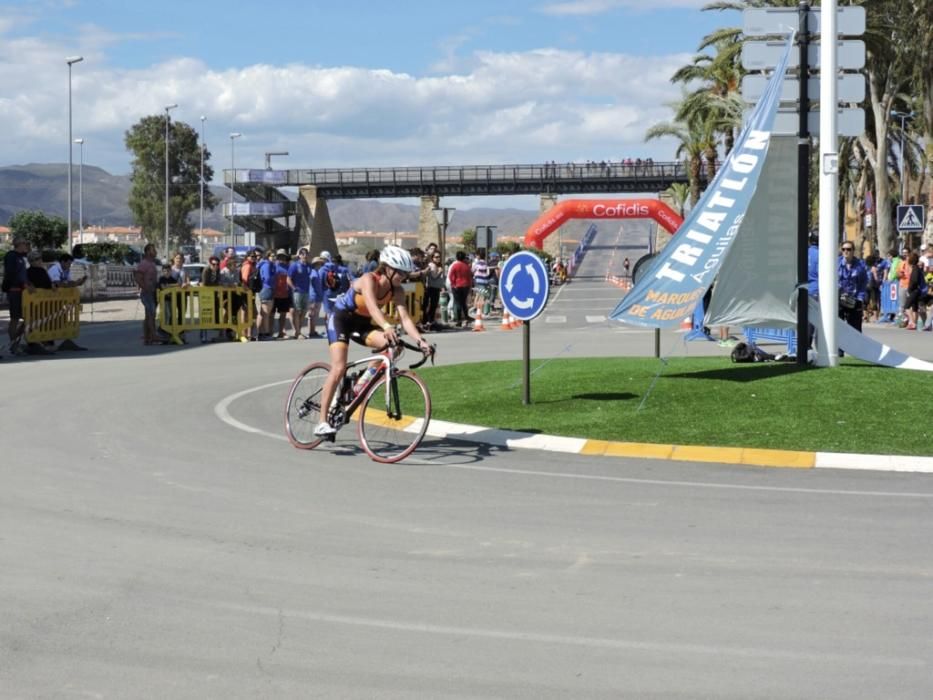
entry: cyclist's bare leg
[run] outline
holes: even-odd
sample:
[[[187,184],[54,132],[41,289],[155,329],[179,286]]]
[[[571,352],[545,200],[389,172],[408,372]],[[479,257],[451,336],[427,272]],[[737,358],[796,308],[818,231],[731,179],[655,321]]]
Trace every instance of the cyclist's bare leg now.
[[[329,351],[331,368],[322,390],[321,411],[320,423],[327,422],[327,415],[333,398],[339,383],[346,369],[347,364],[348,346],[346,342],[338,341],[330,344]]]

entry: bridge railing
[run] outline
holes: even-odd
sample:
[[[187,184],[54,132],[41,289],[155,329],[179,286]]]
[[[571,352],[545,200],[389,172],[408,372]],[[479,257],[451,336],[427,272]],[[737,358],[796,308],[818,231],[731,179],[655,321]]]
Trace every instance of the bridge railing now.
[[[309,169],[270,171],[237,170],[237,183],[268,184],[274,180],[275,184],[288,186],[309,185],[327,186],[441,184],[495,182],[546,181],[629,178],[684,178],[687,174],[684,162],[640,162],[618,161],[612,162],[523,164],[371,168]],[[230,170],[225,172],[225,182],[230,182]]]

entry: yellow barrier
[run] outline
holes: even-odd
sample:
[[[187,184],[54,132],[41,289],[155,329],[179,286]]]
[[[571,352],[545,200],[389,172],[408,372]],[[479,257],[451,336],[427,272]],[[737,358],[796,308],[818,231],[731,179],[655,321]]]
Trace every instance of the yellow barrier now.
[[[81,308],[78,288],[72,287],[53,290],[37,289],[33,291],[23,290],[23,314],[25,325],[25,341],[32,343],[78,338],[80,315]]]
[[[217,287],[213,287],[166,288],[158,292],[158,304],[157,317],[159,327],[171,336],[172,342],[179,344],[183,342],[181,336],[183,332],[214,330],[232,330],[240,341],[248,340],[250,326],[255,324],[255,312],[252,292],[246,289],[229,287]],[[243,313],[234,314],[234,307],[243,308]]]
[[[422,302],[425,288],[422,282],[408,283],[403,285],[405,292],[405,306],[411,318],[416,324],[421,320],[422,306]],[[394,303],[391,302],[385,306],[385,314],[389,322],[396,323],[400,322]]]

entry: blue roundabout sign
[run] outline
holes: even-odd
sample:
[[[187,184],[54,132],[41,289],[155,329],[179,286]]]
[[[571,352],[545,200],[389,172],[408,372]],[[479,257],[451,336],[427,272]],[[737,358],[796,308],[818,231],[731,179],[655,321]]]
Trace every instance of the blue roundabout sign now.
[[[530,321],[539,315],[545,308],[549,293],[549,277],[546,264],[535,254],[525,251],[521,251],[511,255],[503,265],[500,273],[499,290],[503,306],[509,314],[521,321]]]

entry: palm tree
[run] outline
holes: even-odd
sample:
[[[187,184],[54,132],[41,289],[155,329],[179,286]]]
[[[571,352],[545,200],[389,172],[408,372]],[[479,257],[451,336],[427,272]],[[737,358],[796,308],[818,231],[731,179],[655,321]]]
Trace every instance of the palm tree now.
[[[678,214],[684,219],[686,215],[686,206],[688,198],[690,194],[689,186],[684,183],[672,183],[665,192],[665,193],[670,200]]]
[[[707,134],[695,124],[676,120],[672,122],[662,122],[649,128],[645,136],[645,141],[665,137],[673,137],[679,141],[675,154],[676,159],[682,158],[687,166],[691,204],[695,205],[700,197],[700,187],[703,157],[706,150],[708,141]]]

